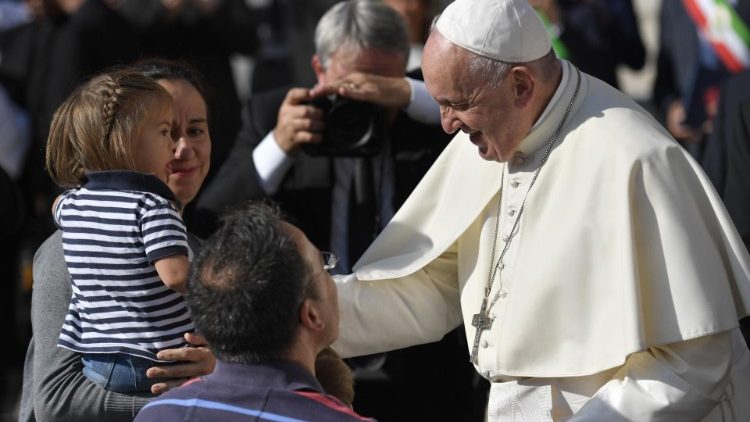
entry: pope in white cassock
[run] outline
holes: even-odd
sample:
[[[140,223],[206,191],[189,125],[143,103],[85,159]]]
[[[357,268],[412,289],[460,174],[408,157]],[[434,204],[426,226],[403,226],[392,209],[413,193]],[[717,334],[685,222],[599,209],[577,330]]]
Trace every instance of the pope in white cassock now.
[[[333,347],[344,356],[368,354],[437,340],[463,322],[469,345],[467,355],[481,375],[492,381],[487,413],[490,421],[631,421],[750,420],[750,354],[737,327],[750,308],[750,259],[722,204],[702,171],[660,125],[625,95],[554,56],[543,25],[525,0],[456,0],[439,17],[424,49],[423,70],[428,89],[440,105],[442,124],[447,132],[459,132],[396,216],[356,265],[354,274],[337,279],[341,318],[340,339]]]

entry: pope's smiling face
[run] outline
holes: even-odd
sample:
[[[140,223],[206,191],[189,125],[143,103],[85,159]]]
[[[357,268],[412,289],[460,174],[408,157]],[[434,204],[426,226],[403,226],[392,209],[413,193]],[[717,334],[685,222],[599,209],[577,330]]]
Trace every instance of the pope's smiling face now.
[[[499,86],[493,88],[485,81],[468,71],[472,56],[468,51],[456,46],[446,39],[438,31],[433,31],[425,46],[422,65],[424,77],[428,90],[440,105],[441,123],[446,133],[453,133],[459,130],[469,134],[471,142],[478,147],[479,154],[483,159],[503,162],[511,159],[521,141],[529,131],[531,126],[522,113],[528,103],[524,98],[519,103],[513,69],[508,72]]]

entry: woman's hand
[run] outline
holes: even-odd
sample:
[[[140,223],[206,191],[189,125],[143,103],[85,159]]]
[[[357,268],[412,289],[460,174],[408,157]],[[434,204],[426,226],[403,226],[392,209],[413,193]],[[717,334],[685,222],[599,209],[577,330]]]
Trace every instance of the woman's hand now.
[[[185,340],[193,347],[184,347],[173,349],[166,349],[161,351],[157,354],[157,358],[164,360],[168,360],[179,361],[180,363],[164,366],[156,366],[152,367],[147,370],[147,377],[152,378],[170,378],[172,379],[154,384],[151,389],[152,393],[156,394],[160,394],[180,385],[193,378],[209,374],[214,370],[216,360],[213,354],[207,346],[205,338],[199,334],[193,333],[185,333]]]

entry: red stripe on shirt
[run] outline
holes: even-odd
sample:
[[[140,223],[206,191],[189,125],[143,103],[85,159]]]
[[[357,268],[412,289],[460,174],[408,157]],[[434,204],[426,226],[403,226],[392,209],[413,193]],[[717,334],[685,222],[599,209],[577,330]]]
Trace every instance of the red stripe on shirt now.
[[[361,416],[348,406],[336,398],[332,396],[325,395],[317,392],[305,391],[295,391],[294,393],[315,401],[329,408],[349,415],[363,421],[373,422],[374,419]]]

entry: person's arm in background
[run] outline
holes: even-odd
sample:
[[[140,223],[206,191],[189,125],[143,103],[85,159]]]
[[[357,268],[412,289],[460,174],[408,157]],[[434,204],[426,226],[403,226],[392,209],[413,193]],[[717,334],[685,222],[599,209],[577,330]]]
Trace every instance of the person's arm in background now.
[[[683,7],[680,2],[663,2],[660,11],[659,53],[657,59],[656,75],[652,92],[652,102],[662,113],[664,120],[663,124],[674,138],[680,141],[694,141],[700,139],[700,134],[685,124],[686,111],[676,77],[673,59],[670,52],[677,48],[686,48],[683,40],[675,39],[675,32],[673,18],[679,8]]]
[[[71,285],[64,259],[60,232],[58,231],[45,241],[36,254],[34,260],[34,283],[31,312],[33,336],[27,360],[31,359],[31,372],[24,374],[26,384],[30,375],[31,397],[28,404],[33,404],[34,417],[38,421],[131,421],[137,413],[148,401],[148,397],[128,395],[107,391],[90,381],[83,375],[80,355],[57,346],[60,329],[67,314],[71,293]],[[213,369],[213,358],[206,348],[198,347],[177,351],[187,363],[156,369],[149,369],[150,375],[155,376],[153,371],[162,376],[184,377],[168,383],[157,384],[153,390],[163,392],[169,387],[181,384],[187,378],[210,373]],[[159,356],[172,352],[164,350]]]

